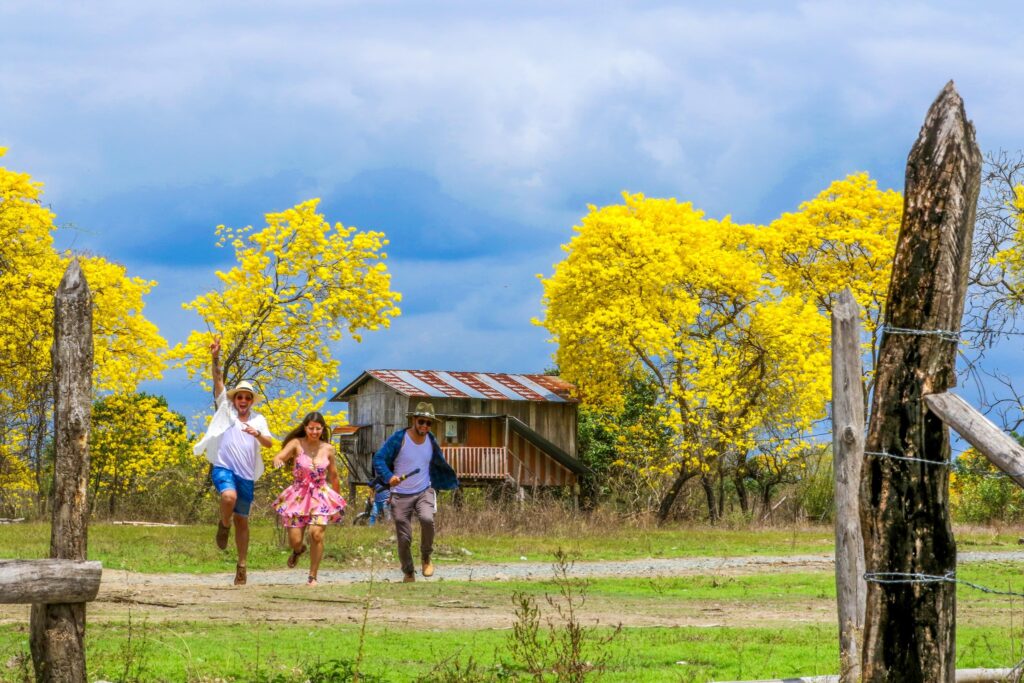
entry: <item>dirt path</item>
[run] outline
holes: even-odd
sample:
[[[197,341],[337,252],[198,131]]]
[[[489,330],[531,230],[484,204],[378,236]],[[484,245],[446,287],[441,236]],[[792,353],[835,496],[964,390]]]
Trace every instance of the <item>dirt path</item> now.
[[[396,567],[387,567],[373,572],[369,569],[323,569],[319,574],[319,587],[305,587],[305,570],[253,571],[245,588],[231,586],[232,574],[142,574],[105,569],[98,599],[89,605],[89,621],[144,620],[152,624],[180,621],[260,622],[265,623],[360,622],[367,607],[373,624],[436,629],[508,628],[514,619],[509,590],[495,588],[490,582],[516,580],[549,580],[555,575],[551,563],[523,562],[500,564],[438,564],[435,577],[403,585]],[[589,595],[582,613],[585,623],[622,624],[628,626],[723,626],[732,623],[755,625],[835,622],[834,602],[828,598],[753,597],[749,600],[720,603],[707,600]],[[830,554],[720,558],[686,558],[577,562],[569,572],[575,577],[735,576],[765,572],[830,571],[834,560]],[[1024,561],[1024,552],[989,553],[969,552],[960,554],[960,562],[994,561]],[[27,622],[28,606],[0,605],[0,623]]]

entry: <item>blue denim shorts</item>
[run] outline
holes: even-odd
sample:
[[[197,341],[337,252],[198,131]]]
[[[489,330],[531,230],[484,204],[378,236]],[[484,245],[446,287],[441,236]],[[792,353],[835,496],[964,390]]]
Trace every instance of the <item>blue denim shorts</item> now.
[[[214,466],[211,473],[211,479],[219,494],[229,490],[236,491],[237,496],[233,513],[243,517],[248,517],[254,496],[254,481],[237,477],[234,472],[226,468]]]

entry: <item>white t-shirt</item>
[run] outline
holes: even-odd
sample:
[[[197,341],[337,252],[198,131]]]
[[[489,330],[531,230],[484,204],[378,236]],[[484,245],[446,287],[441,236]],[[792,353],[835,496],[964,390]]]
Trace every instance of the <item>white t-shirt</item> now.
[[[265,434],[269,432],[263,417],[257,414],[251,414],[248,422],[235,421],[221,436],[214,465],[231,470],[237,476],[245,480],[256,481],[261,473],[256,470],[263,470],[257,464],[263,465],[260,453],[261,446],[256,438],[244,432],[243,427],[247,424]]]
[[[421,492],[430,487],[429,466],[433,453],[433,445],[428,435],[422,444],[416,444],[411,438],[408,431],[406,431],[401,448],[395,460],[393,470],[395,475],[402,476],[418,468],[419,472],[406,479],[391,489],[394,493],[405,494],[413,494]]]
[[[226,395],[226,391],[222,391],[216,399],[217,409],[204,436],[192,449],[195,454],[204,454],[212,465],[229,468],[239,477],[255,481],[262,475],[264,468],[258,440],[240,430],[243,423],[239,423],[236,411]],[[273,440],[274,438],[264,417],[257,413],[251,412],[247,424]],[[224,453],[222,446],[228,431],[234,431],[232,438],[242,439],[241,445],[236,444],[230,454]],[[246,439],[251,445],[252,451],[246,457],[245,449]]]

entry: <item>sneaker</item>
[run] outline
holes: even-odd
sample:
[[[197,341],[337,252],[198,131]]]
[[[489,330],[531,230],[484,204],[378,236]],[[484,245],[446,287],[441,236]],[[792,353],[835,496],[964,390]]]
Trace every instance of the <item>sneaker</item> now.
[[[236,565],[236,572],[234,580],[234,585],[239,586],[246,584],[247,577],[246,566],[242,565]]]
[[[230,526],[224,526],[218,519],[218,527],[216,535],[216,544],[219,549],[225,550],[227,547],[230,529]]]
[[[422,575],[425,577],[431,577],[434,573],[434,565],[428,560],[423,563],[422,570]]]
[[[415,574],[413,573],[406,573],[404,576],[403,581],[404,583],[408,583],[415,582]]]

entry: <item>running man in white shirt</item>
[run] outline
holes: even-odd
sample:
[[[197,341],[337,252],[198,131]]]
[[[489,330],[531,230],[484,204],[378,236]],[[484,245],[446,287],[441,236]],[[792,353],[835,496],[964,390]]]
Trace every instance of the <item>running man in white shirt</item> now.
[[[254,484],[265,468],[259,449],[272,446],[273,436],[264,417],[251,409],[259,399],[250,381],[241,381],[229,391],[225,391],[219,355],[220,339],[216,336],[210,346],[213,384],[216,411],[204,437],[194,448],[196,455],[203,451],[212,465],[211,477],[219,495],[219,514],[216,544],[222,550],[226,549],[232,523],[235,527],[235,542],[238,554],[234,585],[244,585],[247,579],[246,568],[249,539],[248,517],[253,498]]]

